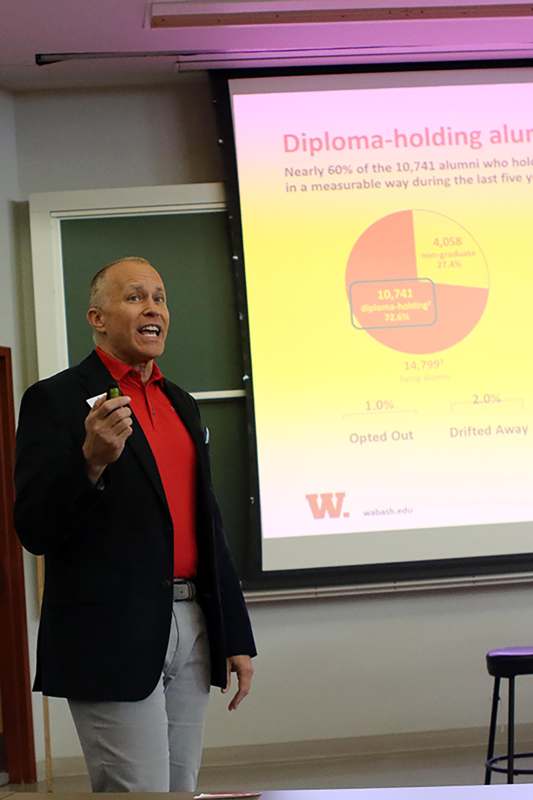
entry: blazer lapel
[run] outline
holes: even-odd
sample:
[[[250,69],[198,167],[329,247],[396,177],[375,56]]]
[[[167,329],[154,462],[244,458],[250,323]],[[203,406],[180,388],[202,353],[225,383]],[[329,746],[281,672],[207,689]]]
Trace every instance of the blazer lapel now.
[[[153,454],[141,427],[133,413],[132,435],[126,441],[125,452],[130,451],[137,458],[154,488],[164,505],[168,508],[165,494]],[[76,369],[80,375],[81,380],[87,393],[87,398],[106,393],[110,383],[115,383],[112,377],[94,350]]]
[[[163,487],[158,469],[150,447],[142,429],[134,414],[132,414],[133,420],[132,433],[126,443],[126,448],[130,450],[139,461],[164,505],[168,508],[166,497]]]
[[[179,388],[169,381],[165,379],[163,384],[163,388],[184,425],[187,429],[193,441],[198,452],[201,452],[203,441],[203,431],[191,399],[186,397]]]

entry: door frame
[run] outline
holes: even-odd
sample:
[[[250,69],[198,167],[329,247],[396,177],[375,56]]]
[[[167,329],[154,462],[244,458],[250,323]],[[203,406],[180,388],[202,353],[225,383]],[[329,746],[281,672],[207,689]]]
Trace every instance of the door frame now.
[[[0,629],[2,633],[2,646],[0,650],[0,684],[7,770],[11,784],[34,783],[36,779],[36,768],[29,663],[25,591],[22,549],[15,532],[12,511],[14,496],[13,476],[15,456],[15,423],[11,355],[10,348],[0,346]]]

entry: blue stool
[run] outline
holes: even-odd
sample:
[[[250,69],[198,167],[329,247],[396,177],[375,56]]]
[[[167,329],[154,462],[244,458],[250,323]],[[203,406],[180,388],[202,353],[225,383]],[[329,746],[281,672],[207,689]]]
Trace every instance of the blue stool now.
[[[488,673],[494,677],[494,682],[487,757],[485,763],[485,784],[490,784],[492,771],[507,774],[507,784],[513,784],[515,775],[528,775],[533,774],[533,769],[521,769],[515,768],[514,763],[516,759],[533,757],[533,753],[514,753],[515,694],[515,677],[519,675],[533,675],[533,647],[510,647],[488,651],[486,658]],[[494,751],[500,684],[502,678],[508,679],[508,712],[507,753],[499,756],[494,756]],[[506,766],[496,766],[502,762],[506,762]]]

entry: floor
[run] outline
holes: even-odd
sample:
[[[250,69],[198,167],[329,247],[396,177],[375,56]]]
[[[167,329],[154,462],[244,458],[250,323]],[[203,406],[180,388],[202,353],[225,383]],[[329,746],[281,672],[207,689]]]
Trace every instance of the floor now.
[[[333,758],[278,764],[258,764],[203,768],[200,774],[199,791],[246,791],[288,788],[347,788],[410,786],[466,785],[482,784],[484,776],[483,765],[484,751],[477,747],[447,749],[344,758]],[[85,776],[55,778],[53,790],[57,792],[91,791]],[[46,791],[44,783],[29,786],[11,786],[12,791]],[[492,783],[504,783],[503,776],[496,776]],[[525,782],[522,778],[516,782]]]

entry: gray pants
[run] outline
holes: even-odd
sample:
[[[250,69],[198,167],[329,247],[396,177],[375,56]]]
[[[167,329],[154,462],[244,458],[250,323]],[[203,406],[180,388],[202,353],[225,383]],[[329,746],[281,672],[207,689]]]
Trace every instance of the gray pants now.
[[[201,761],[204,721],[209,693],[210,677],[208,641],[203,613],[195,601],[183,601],[173,603],[173,617],[163,672],[155,689],[146,699],[136,702],[102,702],[68,701],[88,768],[93,792],[146,792],[195,791]]]

